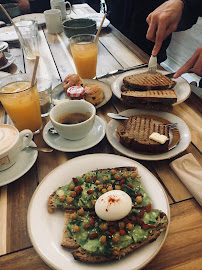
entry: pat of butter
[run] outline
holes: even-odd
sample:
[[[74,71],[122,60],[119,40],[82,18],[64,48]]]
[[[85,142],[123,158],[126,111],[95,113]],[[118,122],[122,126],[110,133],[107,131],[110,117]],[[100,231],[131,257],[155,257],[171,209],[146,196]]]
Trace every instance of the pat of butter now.
[[[54,100],[53,103],[55,106],[66,101],[69,101],[69,99],[64,99],[62,100]]]
[[[155,141],[161,143],[159,144],[164,144],[168,139],[168,137],[164,135],[158,134],[160,133],[153,132],[149,137],[149,139],[151,139]]]

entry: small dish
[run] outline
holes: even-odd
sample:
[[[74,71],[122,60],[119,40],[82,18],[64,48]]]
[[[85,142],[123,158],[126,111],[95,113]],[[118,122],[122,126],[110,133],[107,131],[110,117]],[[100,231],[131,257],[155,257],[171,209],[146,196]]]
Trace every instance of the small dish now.
[[[8,26],[0,28],[0,41],[13,42],[14,42],[18,41],[18,37],[16,32],[14,28],[14,26]]]
[[[67,20],[63,22],[63,26],[65,35],[69,38],[72,36],[82,34],[95,34],[96,32],[96,21],[93,20],[88,18],[79,18],[77,19],[73,19]]]
[[[0,172],[0,186],[2,186],[10,183],[16,180],[22,176],[32,167],[36,160],[38,155],[38,151],[27,148],[23,150],[20,153],[16,162],[13,166],[6,170]],[[36,146],[36,145],[33,141],[29,144],[32,146]]]
[[[96,145],[97,144],[104,138],[106,129],[105,123],[100,117],[96,116],[94,125],[91,131],[89,132],[87,136],[80,140],[72,141],[73,140],[68,140],[63,138],[58,135],[49,134],[48,131],[51,127],[53,127],[51,122],[49,121],[44,128],[43,133],[43,138],[46,143],[51,147],[57,150],[65,152],[76,152],[85,150],[90,148]]]
[[[127,116],[136,115],[147,115],[154,118],[160,120],[157,122],[161,123],[165,122],[177,123],[178,128],[178,132],[171,134],[171,142],[169,147],[170,149],[168,152],[156,154],[147,153],[139,152],[135,152],[135,150],[131,150],[122,145],[119,141],[117,133],[117,129],[120,128],[120,121],[112,119],[107,126],[106,135],[109,142],[117,151],[129,157],[142,160],[149,160],[153,161],[158,160],[163,160],[171,158],[186,150],[190,143],[191,139],[191,135],[189,129],[184,121],[178,117],[170,113],[145,110],[135,109],[130,109],[122,112],[121,111],[121,115]]]
[[[9,53],[6,52],[4,53],[6,58],[8,61],[9,62],[5,63],[7,64],[1,67],[0,66],[0,70],[2,70],[6,68],[12,64],[14,62],[15,58],[13,57],[14,56]]]
[[[99,28],[103,18],[104,14],[100,13],[98,13],[94,14],[88,15],[88,18],[95,20],[97,25],[97,28]],[[110,22],[106,17],[102,26],[102,28],[106,28],[110,23]]]
[[[103,82],[97,80],[89,79],[84,79],[84,81],[85,85],[90,84],[95,84],[99,85],[102,89],[104,94],[104,98],[102,102],[95,106],[96,108],[97,109],[101,107],[107,103],[111,98],[112,96],[112,92],[110,86]],[[62,83],[61,83],[55,87],[52,91],[52,102],[54,106],[54,102],[57,100],[69,99],[69,98],[66,94],[62,86]]]
[[[43,13],[33,13],[31,14],[25,14],[14,18],[13,21],[16,23],[22,20],[33,20],[37,22],[38,26],[42,26],[45,25],[45,17]]]

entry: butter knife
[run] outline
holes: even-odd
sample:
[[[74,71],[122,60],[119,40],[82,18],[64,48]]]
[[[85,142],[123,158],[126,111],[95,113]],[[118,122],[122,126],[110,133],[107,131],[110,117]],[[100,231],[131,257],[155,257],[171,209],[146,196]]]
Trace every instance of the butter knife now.
[[[141,64],[139,65],[138,65],[126,68],[116,70],[109,72],[105,74],[99,75],[94,77],[93,79],[98,79],[110,77],[110,76],[120,74],[125,72],[128,71],[135,69],[142,68],[142,67],[146,67],[149,65],[147,64]]]
[[[157,57],[152,55],[151,55],[148,66],[148,73],[155,74],[157,70]]]

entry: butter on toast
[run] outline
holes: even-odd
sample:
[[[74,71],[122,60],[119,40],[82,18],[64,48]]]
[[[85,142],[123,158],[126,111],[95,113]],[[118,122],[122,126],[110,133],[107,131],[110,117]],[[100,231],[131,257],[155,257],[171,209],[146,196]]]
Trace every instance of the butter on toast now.
[[[169,141],[169,128],[166,126],[162,124],[158,124],[154,123],[153,119],[147,119],[146,117],[136,116],[130,116],[126,123],[125,127],[119,132],[120,142],[120,143],[129,148],[131,148],[137,151],[141,151],[155,153],[159,153],[164,152],[168,150]],[[154,132],[156,132],[162,135],[165,135],[168,139],[164,144],[161,144],[148,138]]]
[[[65,214],[65,227],[63,233],[63,237],[61,245],[65,247],[74,249],[72,253],[74,259],[88,263],[102,263],[120,259],[128,254],[141,247],[147,244],[156,240],[163,231],[167,228],[168,224],[168,219],[165,213],[158,210],[150,210],[151,213],[145,211],[140,210],[133,212],[125,219],[116,221],[113,226],[110,221],[108,227],[112,229],[117,232],[113,232],[110,237],[105,231],[100,230],[100,223],[106,222],[105,221],[95,217],[96,221],[93,229],[84,229],[84,236],[82,231],[86,223],[85,217],[79,217],[79,221],[78,226],[81,230],[80,233],[81,237],[76,234],[80,232],[74,232],[73,227],[75,223],[76,225],[76,220],[74,220],[72,225],[71,215],[68,211]],[[114,243],[112,239],[115,234],[120,236],[120,245],[118,242]],[[120,227],[119,229],[120,224],[126,224],[124,226],[125,235],[120,234],[121,232]],[[97,233],[97,237],[93,239],[90,239],[89,236],[92,231]],[[106,235],[106,243],[101,243],[99,238],[103,235]],[[134,228],[128,231],[127,227],[127,222],[131,222],[130,227]],[[72,241],[75,241],[75,246],[72,245]],[[77,241],[80,243],[79,248]],[[150,215],[151,219],[147,217]]]
[[[159,90],[170,89],[174,87],[176,84],[176,82],[159,72],[157,72],[153,74],[146,72],[143,73],[135,74],[127,76],[123,78],[123,86],[121,87],[121,91],[136,90],[141,90],[139,91],[148,90],[154,90],[152,89]]]

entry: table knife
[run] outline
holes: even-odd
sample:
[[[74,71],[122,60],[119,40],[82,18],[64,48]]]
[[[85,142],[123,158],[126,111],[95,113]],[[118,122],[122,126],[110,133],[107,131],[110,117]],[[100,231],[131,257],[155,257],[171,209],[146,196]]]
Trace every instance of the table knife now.
[[[177,71],[170,73],[164,75],[169,78],[173,78],[173,76],[176,72]],[[190,69],[185,72],[183,73],[193,73],[192,69]]]
[[[142,64],[138,65],[126,68],[116,70],[109,72],[105,74],[99,75],[93,78],[94,79],[99,79],[109,77],[113,75],[115,75],[123,73],[127,71],[129,71],[134,69],[143,68],[141,67],[146,67],[149,65],[147,64]]]

